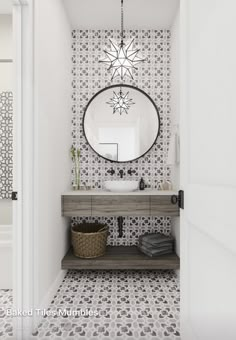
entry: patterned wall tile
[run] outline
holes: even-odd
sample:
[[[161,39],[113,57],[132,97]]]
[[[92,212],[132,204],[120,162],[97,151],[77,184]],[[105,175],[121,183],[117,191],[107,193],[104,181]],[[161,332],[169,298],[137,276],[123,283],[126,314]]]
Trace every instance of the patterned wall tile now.
[[[136,161],[125,163],[111,163],[98,156],[87,143],[83,133],[82,121],[86,105],[93,95],[103,88],[118,83],[114,80],[111,84],[111,76],[105,65],[99,63],[99,59],[103,56],[103,50],[105,46],[109,47],[109,38],[119,40],[119,30],[72,30],[72,37],[72,136],[73,146],[81,148],[81,185],[88,185],[94,188],[102,188],[102,183],[106,180],[119,178],[118,173],[119,169],[123,169],[125,173],[124,179],[138,179],[142,177],[153,189],[157,188],[159,183],[171,179],[171,170],[166,164],[168,148],[171,131],[170,90],[170,30],[126,30],[126,39],[134,37],[136,42],[147,61],[139,65],[133,80],[126,79],[125,83],[135,86],[143,90],[153,99],[159,110],[161,124],[159,137],[151,150],[143,157]],[[142,218],[130,218],[125,220],[127,224],[123,239],[117,238],[116,219],[106,221],[110,227],[109,243],[114,245],[121,244],[136,244],[138,235],[144,230],[170,232],[170,218],[152,219],[145,219],[145,227]],[[111,176],[108,172],[112,165],[115,171],[115,175]],[[136,173],[129,177],[127,171],[132,168]]]
[[[160,232],[167,235],[170,235],[171,229],[170,231],[171,219],[168,217],[134,217],[130,216],[125,218],[124,217],[123,230],[123,236],[120,238],[118,235],[118,222],[116,217],[88,217],[80,218],[72,217],[71,224],[73,225],[84,222],[95,222],[108,225],[109,229],[108,244],[114,246],[123,245],[128,246],[133,245],[137,245],[139,236],[147,232]]]
[[[1,92],[0,95],[0,199],[7,199],[11,198],[12,187],[13,175],[13,96],[12,92]]]

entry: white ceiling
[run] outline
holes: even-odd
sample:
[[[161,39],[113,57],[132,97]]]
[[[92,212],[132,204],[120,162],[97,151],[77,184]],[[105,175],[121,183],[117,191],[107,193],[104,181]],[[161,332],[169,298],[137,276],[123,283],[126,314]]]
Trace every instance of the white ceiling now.
[[[73,28],[90,29],[120,29],[120,0],[63,0],[69,19]],[[125,28],[135,29],[154,29],[169,28],[172,23],[179,4],[179,0],[124,0],[125,15],[124,16]]]
[[[0,14],[11,14],[12,12],[12,0],[0,0]]]

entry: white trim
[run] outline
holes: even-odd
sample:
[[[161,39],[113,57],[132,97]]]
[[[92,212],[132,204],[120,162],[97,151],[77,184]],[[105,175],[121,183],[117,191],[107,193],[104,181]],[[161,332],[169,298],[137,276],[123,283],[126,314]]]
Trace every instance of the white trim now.
[[[188,50],[187,45],[188,33],[187,29],[188,25],[188,0],[180,0],[180,78],[180,137],[181,141],[180,160],[181,158],[180,167],[180,188],[185,191],[185,210],[181,210],[180,215],[180,245],[181,243],[180,252],[180,310],[181,340],[194,340],[195,337],[190,325],[189,315],[190,311],[189,307],[188,274],[189,263],[188,254],[188,229],[186,223],[186,219],[185,212],[188,204],[187,199],[188,193],[187,193],[188,173],[187,167],[188,165],[188,151],[187,144],[189,140],[188,137],[188,116],[187,112],[188,92],[187,80],[188,78],[187,70],[188,56]]]
[[[23,269],[22,246],[22,237],[23,239],[22,230],[22,184],[22,18],[21,7],[18,3],[13,6],[13,39],[14,53],[13,57],[14,77],[14,87],[13,94],[14,98],[13,113],[13,190],[18,191],[19,201],[12,201],[13,213],[13,307],[22,309],[23,304],[22,287],[22,273]],[[13,323],[13,332],[16,339],[21,339],[21,330],[23,327],[21,318],[14,318]]]
[[[0,227],[0,233],[8,233],[12,234],[12,224],[1,224]]]
[[[0,248],[4,248],[9,247],[7,248],[11,247],[12,249],[12,241],[10,240],[0,240]]]
[[[22,6],[23,22],[22,20],[23,39],[23,64],[23,79],[25,80],[23,84],[23,148],[23,194],[22,198],[24,203],[23,208],[23,281],[23,308],[29,310],[34,307],[33,291],[34,289],[34,203],[33,199],[34,197],[34,1],[32,0],[28,6]],[[32,333],[33,327],[33,321],[31,317],[27,318],[23,318],[23,327],[22,336],[25,340]]]
[[[180,188],[184,190],[185,194],[185,209],[180,211],[180,221],[181,225],[180,232],[180,263],[180,321],[181,329],[180,331],[182,340],[197,340],[199,339],[193,326],[190,316],[190,295],[189,291],[190,287],[189,282],[189,269],[191,265],[189,257],[189,231],[186,214],[188,210],[189,196],[188,190],[189,176],[189,162],[190,156],[189,141],[190,139],[188,106],[189,96],[189,88],[188,84],[189,78],[188,70],[189,58],[189,51],[188,47],[189,35],[189,0],[180,0],[180,130],[181,144],[180,157],[181,161],[180,166]]]
[[[12,248],[13,242],[13,232],[12,225],[0,225],[0,247],[3,246],[11,246]]]
[[[15,5],[22,6],[29,5],[31,1],[29,0],[12,0],[13,4],[13,7]]]
[[[65,277],[67,273],[68,272],[64,270],[60,270],[56,278],[50,287],[47,293],[44,297],[39,307],[36,307],[36,308],[41,310],[46,309],[49,307],[58,289]],[[36,329],[40,323],[43,317],[43,316],[38,315],[38,316],[34,318],[34,329]]]
[[[13,11],[14,57],[14,73],[16,80],[14,94],[14,162],[14,182],[13,184],[14,190],[18,191],[18,201],[14,201],[13,206],[13,266],[14,270],[13,283],[13,294],[14,308],[22,310],[28,310],[33,308],[33,291],[34,287],[33,272],[33,233],[34,229],[33,222],[34,207],[33,203],[34,177],[33,151],[34,145],[34,112],[33,108],[34,98],[33,57],[33,18],[34,0],[28,1],[28,5],[24,2],[19,0],[14,2]],[[27,339],[33,328],[33,322],[32,318],[20,318],[14,318],[14,338],[18,340]]]
[[[0,269],[1,273],[0,278],[0,289],[12,289],[13,287],[13,280],[12,273],[13,275],[12,268],[12,255],[13,251],[12,240],[12,230],[11,225],[6,225],[8,226],[1,225],[0,228]]]

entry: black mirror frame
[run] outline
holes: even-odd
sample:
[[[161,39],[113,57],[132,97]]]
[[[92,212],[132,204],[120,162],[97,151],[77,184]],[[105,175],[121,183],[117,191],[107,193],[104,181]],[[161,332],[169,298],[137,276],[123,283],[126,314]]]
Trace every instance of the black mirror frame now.
[[[85,137],[86,141],[92,150],[100,157],[111,163],[128,163],[136,161],[142,157],[144,157],[153,147],[156,142],[158,137],[160,133],[160,118],[159,111],[155,103],[151,97],[145,92],[139,88],[131,85],[123,84],[116,84],[104,88],[98,91],[89,101],[85,108],[83,118],[82,124],[83,128],[83,133]],[[99,154],[90,144],[87,138],[85,131],[85,127],[84,125],[86,113],[92,101],[101,93],[109,89],[115,88],[117,87],[121,87],[121,86],[125,88],[137,90],[147,97],[153,105],[156,111],[158,119],[159,126],[156,137],[153,143],[149,149],[144,153],[140,156],[134,159],[126,161],[117,161],[106,158]]]

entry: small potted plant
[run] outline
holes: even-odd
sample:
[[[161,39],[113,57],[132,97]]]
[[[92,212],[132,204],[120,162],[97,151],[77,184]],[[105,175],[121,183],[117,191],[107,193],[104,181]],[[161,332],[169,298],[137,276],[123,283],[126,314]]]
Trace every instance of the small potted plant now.
[[[79,165],[80,153],[80,149],[78,148],[76,149],[72,144],[70,151],[71,158],[73,163],[73,170],[74,174],[73,185],[73,189],[75,190],[79,190],[80,188],[80,169]]]

